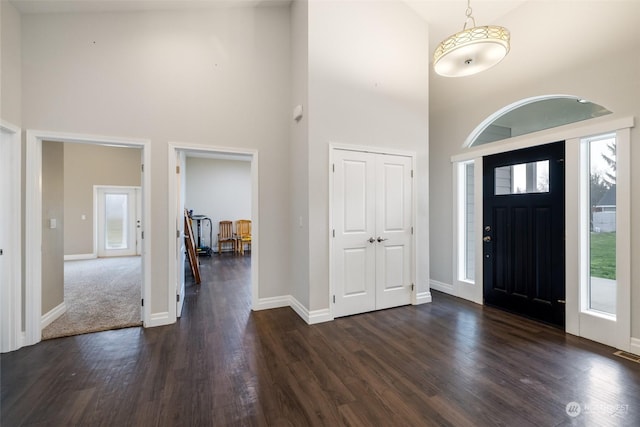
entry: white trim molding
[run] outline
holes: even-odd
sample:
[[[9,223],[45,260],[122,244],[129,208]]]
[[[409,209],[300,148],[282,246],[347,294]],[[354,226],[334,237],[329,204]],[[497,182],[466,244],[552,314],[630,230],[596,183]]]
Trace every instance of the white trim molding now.
[[[409,150],[402,150],[386,147],[356,145],[331,142],[328,146],[328,170],[331,170],[334,163],[335,152],[340,150],[356,152],[361,152],[392,155],[410,158],[412,171],[411,194],[412,199],[411,210],[411,223],[413,231],[411,237],[411,257],[410,278],[411,284],[416,284],[422,279],[418,270],[418,247],[417,242],[419,229],[418,224],[418,190],[417,177],[419,173],[416,162],[417,152]],[[329,276],[328,301],[335,300],[335,292],[334,274],[335,270],[334,261],[335,254],[334,239],[329,239]],[[333,181],[335,177],[333,173],[329,173],[329,201],[327,214],[329,219],[328,230],[335,229],[334,220],[334,202]],[[419,292],[417,284],[411,293],[411,304],[416,305],[431,302],[431,295],[429,291]],[[319,315],[327,321],[334,318],[333,310],[335,304],[330,304],[327,314]],[[424,253],[429,258],[428,230],[428,219],[425,232],[427,242]],[[426,276],[428,278],[429,270],[427,261]],[[426,211],[428,212],[428,205]]]
[[[151,313],[147,322],[144,322],[144,327],[152,327],[163,326],[175,323],[175,318],[174,320],[170,320],[168,311],[163,312]]]
[[[416,293],[414,305],[418,305],[432,302],[432,295],[430,291],[422,291],[424,292],[420,292]]]
[[[67,309],[64,301],[45,314],[41,318],[41,329],[43,329],[49,325],[65,313]]]
[[[276,308],[287,307],[291,305],[290,300],[291,302],[291,296],[287,295],[283,296],[260,298],[253,308],[254,311],[258,311]]]
[[[89,253],[87,254],[76,254],[64,255],[64,261],[87,260],[94,259],[98,258],[96,257],[98,256],[94,253]]]
[[[301,303],[293,296],[289,296],[289,305],[307,324],[311,325],[315,324],[322,323],[334,320],[331,316],[329,308],[323,309],[310,311]]]
[[[3,275],[0,279],[0,352],[6,352],[16,350],[24,345],[22,322],[23,311],[22,300],[22,249],[23,245],[22,232],[22,191],[21,187],[22,167],[22,132],[20,128],[0,119],[0,130],[2,134],[2,173],[0,186],[2,194],[3,228],[6,227],[3,242]]]
[[[260,249],[259,182],[259,150],[201,144],[177,142],[170,142],[168,144],[168,202],[170,207],[167,224],[168,230],[174,230],[179,221],[183,221],[182,216],[178,217],[177,209],[172,208],[178,206],[178,196],[177,181],[175,176],[177,164],[176,157],[178,153],[195,154],[205,157],[239,159],[250,159],[251,165],[251,194],[252,238],[251,273],[252,300],[251,305],[253,310],[261,310],[261,300],[259,296],[259,258]],[[168,290],[169,318],[175,321],[177,316],[176,294],[180,294],[180,285],[176,286],[175,280],[177,276],[178,267],[176,234],[172,231],[168,235],[167,245],[168,249]]]
[[[608,133],[614,130],[634,127],[634,116],[619,117],[603,116],[602,117],[558,127],[538,132],[523,135],[503,140],[464,149],[464,151],[451,157],[451,162],[458,162],[471,160],[485,156],[495,154],[546,144],[555,141],[584,138],[593,135]]]
[[[637,355],[640,355],[640,338],[633,338],[633,336],[630,340],[629,351],[630,352]]]
[[[455,290],[453,285],[439,281],[431,279],[430,280],[430,288],[441,292],[453,295],[455,295]]]
[[[310,325],[328,322],[334,320],[334,319],[331,315],[330,311],[327,307],[327,309],[313,310],[308,312],[308,316],[307,317],[306,322]]]
[[[292,295],[286,295],[277,297],[261,298],[258,302],[257,306],[253,311],[258,311],[278,308],[289,307],[304,321],[309,325],[327,322],[334,320],[328,308],[324,309],[310,311]]]
[[[143,192],[142,211],[143,230],[147,230],[143,243],[142,256],[142,294],[146,303],[143,309],[143,321],[146,326],[152,323],[151,318],[151,260],[152,237],[150,232],[151,226],[151,158],[150,141],[145,139],[98,136],[35,130],[26,130],[26,155],[25,222],[32,225],[25,228],[25,345],[33,345],[41,340],[42,254],[40,249],[42,240],[42,141],[68,142],[140,148],[142,152],[142,184]]]
[[[579,201],[585,197],[585,190],[581,185],[580,173],[584,167],[581,163],[581,141],[599,135],[616,133],[621,148],[617,156],[621,160],[618,173],[619,182],[617,187],[619,208],[617,220],[620,230],[629,230],[630,182],[630,167],[625,162],[629,160],[630,130],[634,125],[635,120],[633,116],[619,116],[613,115],[593,119],[466,149],[450,158],[453,163],[462,162],[476,159],[481,160],[483,156],[546,144],[555,141],[565,140],[565,188],[566,222],[565,226],[566,240],[566,313],[565,332],[581,336],[627,351],[635,345],[635,351],[639,351],[640,341],[630,338],[630,235],[628,231],[618,233],[617,250],[618,278],[619,282],[617,306],[619,322],[609,321],[610,326],[606,326],[607,320],[594,316],[586,316],[581,313],[581,298],[579,282],[582,274],[580,264],[584,264],[582,249],[588,246],[580,229],[578,222],[586,223],[580,215]],[[483,207],[482,190],[482,161],[477,161],[476,165],[475,184],[477,189],[475,198],[476,230],[481,232]],[[458,291],[460,297],[474,301],[473,295],[477,296],[476,302],[482,304],[482,258],[477,256],[475,286],[473,292],[465,295]],[[482,254],[482,241],[476,237],[476,254]],[[454,255],[458,249],[454,238]],[[436,283],[432,287],[437,290],[440,284]],[[440,285],[446,293],[447,287]]]

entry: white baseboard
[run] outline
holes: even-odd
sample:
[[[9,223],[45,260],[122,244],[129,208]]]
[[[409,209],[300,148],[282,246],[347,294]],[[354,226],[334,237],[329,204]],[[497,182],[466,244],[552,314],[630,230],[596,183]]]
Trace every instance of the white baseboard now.
[[[284,296],[273,297],[265,298],[260,298],[257,304],[252,310],[258,311],[268,309],[287,307],[291,305],[290,302],[291,298],[288,294]]]
[[[314,324],[322,323],[334,320],[330,313],[330,309],[323,309],[317,310],[310,311],[307,323],[311,325]]]
[[[634,338],[632,337],[630,341],[630,348],[629,352],[638,355],[640,355],[640,339],[638,338]]]
[[[41,329],[43,329],[49,325],[58,318],[66,312],[66,305],[64,301],[63,302],[42,316],[41,321]]]
[[[431,279],[430,282],[430,288],[433,289],[449,294],[454,294],[454,289],[453,285],[438,281]]]
[[[289,305],[308,325],[309,323],[309,312],[307,308],[294,297],[293,296],[289,296]]]
[[[169,312],[158,312],[156,313],[151,313],[149,321],[144,324],[144,327],[151,327],[162,326],[174,323],[169,321]]]
[[[323,309],[310,311],[301,303],[294,297],[290,295],[290,306],[306,323],[310,325],[314,324],[321,323],[333,320],[333,319],[330,315],[330,309]]]
[[[78,254],[64,255],[64,261],[81,260],[96,259],[98,255],[91,253],[89,254]]]
[[[418,305],[432,302],[432,296],[430,291],[423,291],[425,292],[420,292],[416,294],[415,301],[416,302],[412,305]]]
[[[27,332],[23,331],[18,335],[18,345],[16,349],[19,349],[25,346],[26,344],[26,333]]]

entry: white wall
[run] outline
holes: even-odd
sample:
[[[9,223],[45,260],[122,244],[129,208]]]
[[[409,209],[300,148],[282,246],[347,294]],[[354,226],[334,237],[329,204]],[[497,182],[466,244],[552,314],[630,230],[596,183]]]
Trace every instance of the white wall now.
[[[429,275],[428,220],[428,94],[429,55],[427,23],[400,1],[378,2],[309,2],[309,78],[308,85],[309,107],[309,150],[308,157],[309,179],[309,245],[310,311],[329,308],[329,185],[328,148],[330,143],[350,144],[415,151],[417,155],[417,169],[414,183],[417,187],[417,216],[415,225],[417,250],[418,292],[427,291]]]
[[[114,147],[101,146],[92,144],[70,143],[64,143],[64,211],[67,224],[64,235],[64,255],[85,255],[94,253],[94,185],[129,186],[141,186],[141,150],[136,148]]]
[[[42,166],[42,218],[43,222],[42,243],[42,283],[41,316],[46,314],[64,302],[64,235],[65,225],[64,202],[64,144],[59,142],[43,141],[42,146],[43,159]],[[50,226],[51,219],[55,221],[55,228]]]
[[[558,61],[552,61],[553,52],[545,53],[549,46],[534,46],[534,37],[538,18],[551,17],[553,22],[578,18],[575,13],[584,14],[584,9],[577,10],[572,3],[560,5],[556,2],[533,2],[500,24],[521,30],[513,35],[512,50],[507,58],[498,66],[481,74],[463,79],[448,79],[432,75],[431,84],[434,89],[430,119],[430,198],[439,202],[431,204],[431,279],[448,284],[452,283],[452,172],[451,156],[465,151],[461,146],[472,130],[488,116],[503,107],[521,99],[546,94],[566,94],[580,96],[604,106],[614,112],[614,116],[600,118],[606,120],[619,115],[640,117],[640,26],[635,26],[636,37],[621,40],[619,45],[601,47],[596,42],[588,48],[589,57],[583,52],[576,52],[576,58],[568,57]],[[621,20],[614,17],[640,16],[640,2],[590,2],[587,9],[592,15],[578,17],[586,22],[603,20],[598,30],[606,31],[609,26],[615,27]],[[634,263],[632,267],[632,336],[640,337],[640,282],[640,264]],[[640,170],[632,168],[632,222],[637,223],[637,214],[640,210]],[[637,125],[632,131],[631,164],[640,164],[640,129]],[[632,227],[632,259],[636,259],[640,249],[640,227]],[[562,34],[563,28],[559,24],[548,29],[558,33],[558,40],[574,38],[575,34]]]
[[[289,224],[289,236],[291,247],[291,295],[305,307],[309,307],[310,280],[309,273],[309,253],[310,249],[309,238],[309,130],[308,65],[309,52],[308,39],[308,0],[294,0],[291,7],[291,40],[292,78],[291,82],[292,92],[290,107],[292,118],[294,106],[301,105],[304,111],[302,119],[298,121],[290,120],[291,133],[290,150],[291,179],[289,183],[289,189],[291,197],[291,220]]]
[[[157,319],[168,312],[168,240],[175,231],[166,228],[169,213],[167,194],[168,172],[167,145],[170,141],[259,150],[259,163],[261,234],[262,249],[258,276],[261,297],[288,295],[289,243],[279,238],[287,233],[289,222],[289,200],[287,191],[289,179],[289,116],[290,84],[289,7],[225,8],[211,10],[85,14],[46,14],[24,15],[22,22],[22,46],[23,128],[120,137],[144,138],[151,141],[151,222],[145,229],[151,248],[151,314]]]
[[[209,227],[203,225],[201,245],[213,247],[217,252],[217,241],[218,225],[220,221],[229,220],[234,222],[239,219],[251,219],[251,165],[250,161],[211,159],[196,157],[186,157],[186,209],[193,210],[193,215],[206,215],[212,220],[212,241],[209,240]],[[197,232],[194,224],[194,234]]]
[[[0,17],[1,21],[0,30],[0,56],[0,118],[17,126],[21,126],[21,21],[20,14],[10,2],[4,0],[0,2]]]

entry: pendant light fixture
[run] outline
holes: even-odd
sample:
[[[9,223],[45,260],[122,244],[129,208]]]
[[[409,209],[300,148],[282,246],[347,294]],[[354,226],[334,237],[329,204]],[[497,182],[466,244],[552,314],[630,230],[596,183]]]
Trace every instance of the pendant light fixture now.
[[[447,77],[460,77],[475,74],[490,68],[499,63],[507,54],[510,48],[510,33],[506,28],[498,26],[476,26],[475,20],[472,15],[472,9],[470,5],[470,0],[467,0],[466,17],[463,30],[443,40],[435,50],[433,58],[434,69],[437,74]],[[466,28],[469,23],[474,25],[470,28]]]

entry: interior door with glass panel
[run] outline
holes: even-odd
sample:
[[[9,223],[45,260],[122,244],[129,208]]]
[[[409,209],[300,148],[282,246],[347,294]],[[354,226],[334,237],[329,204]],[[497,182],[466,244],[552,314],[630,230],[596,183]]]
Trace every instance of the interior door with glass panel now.
[[[99,257],[122,256],[131,256],[139,254],[140,238],[140,187],[98,187],[96,192],[97,202],[97,251]]]
[[[485,304],[495,306],[558,326],[565,326],[565,284],[564,205],[565,201],[564,164],[564,141],[485,157],[483,158],[483,291]]]

